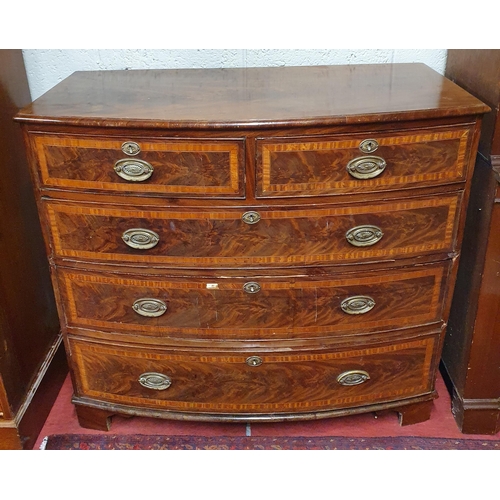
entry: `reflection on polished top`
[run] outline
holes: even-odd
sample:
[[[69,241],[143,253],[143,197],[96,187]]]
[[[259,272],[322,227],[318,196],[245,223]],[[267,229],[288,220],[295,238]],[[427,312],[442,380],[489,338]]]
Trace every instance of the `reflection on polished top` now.
[[[392,64],[333,66],[164,70],[134,70],[77,72],[53,88],[19,113],[17,119],[21,121],[72,124],[91,126],[126,126],[183,127],[187,128],[326,125],[433,118],[481,113],[488,111],[487,106],[438,73],[423,64]]]

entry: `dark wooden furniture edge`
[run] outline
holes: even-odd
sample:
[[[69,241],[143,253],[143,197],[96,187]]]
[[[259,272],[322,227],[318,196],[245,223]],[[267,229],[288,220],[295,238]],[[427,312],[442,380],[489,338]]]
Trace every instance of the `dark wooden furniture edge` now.
[[[45,357],[31,386],[14,419],[0,422],[0,449],[32,449],[59,393],[62,384],[67,375],[68,371],[66,356],[61,334],[59,334]]]
[[[441,362],[440,369],[443,379],[451,397],[451,411],[461,432],[465,434],[495,434],[500,431],[500,400],[496,399],[464,399],[458,392],[450,376],[444,363]]]
[[[473,424],[476,409],[473,404],[467,405],[459,394],[464,392],[467,374],[458,367],[465,365],[470,355],[480,293],[492,215],[491,207],[494,202],[498,181],[488,162],[482,155],[478,154],[471,186],[471,193],[464,232],[464,241],[462,246],[461,265],[458,270],[453,299],[440,366],[440,370],[452,399],[452,412],[461,431],[465,433],[495,433],[495,427],[489,425],[484,430],[481,424]],[[453,337],[460,338],[460,342],[450,342]],[[480,421],[484,419],[478,414]],[[448,344],[446,339],[451,339]]]
[[[23,58],[22,49],[1,49],[0,54],[0,147],[3,159],[0,181],[0,403],[0,449],[19,449],[32,447],[43,425],[68,370],[61,341],[60,326],[47,263],[41,229],[32,188],[21,128],[13,119],[18,110],[32,102]]]
[[[500,95],[499,79],[500,75],[499,59],[500,51],[496,49],[453,49],[448,51],[445,76],[487,104],[492,109],[484,117],[471,193],[471,199],[464,237],[464,242],[447,335],[445,339],[440,369],[452,399],[452,412],[460,430],[467,434],[495,434],[500,431],[500,393],[498,341],[498,329],[495,325],[495,316],[498,310],[498,258],[499,244],[496,236],[499,218],[500,150],[500,116],[498,106]]]
[[[373,124],[380,123],[398,123],[402,120],[401,113],[381,113],[360,115],[350,120],[345,119],[319,118],[288,120],[263,120],[232,122],[206,122],[202,124],[196,121],[172,121],[134,120],[106,119],[102,118],[84,119],[76,117],[70,117],[58,119],[42,116],[36,117],[20,112],[15,117],[15,121],[33,125],[39,124],[57,126],[100,127],[113,129],[117,128],[138,129],[157,129],[173,130],[177,133],[181,131],[226,130],[239,130],[244,128],[249,131],[254,129],[259,130],[290,128],[329,127],[343,125]],[[484,107],[469,108],[471,109],[459,109],[440,114],[437,118],[443,118],[473,115],[488,112],[490,108]],[[418,121],[437,117],[424,111],[414,111],[408,114],[407,121]]]

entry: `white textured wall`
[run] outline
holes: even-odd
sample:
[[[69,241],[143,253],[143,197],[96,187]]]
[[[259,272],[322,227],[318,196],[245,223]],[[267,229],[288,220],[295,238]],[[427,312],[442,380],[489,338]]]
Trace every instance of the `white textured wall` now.
[[[25,49],[23,51],[32,99],[37,98],[75,71],[96,70],[170,68],[279,66],[356,64],[381,63],[423,62],[440,73],[444,74],[446,59],[446,49],[104,49]]]

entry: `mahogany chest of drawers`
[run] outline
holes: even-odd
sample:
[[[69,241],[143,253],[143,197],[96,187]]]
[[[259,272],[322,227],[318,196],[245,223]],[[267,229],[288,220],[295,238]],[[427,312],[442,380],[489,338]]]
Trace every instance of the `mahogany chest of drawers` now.
[[[128,71],[75,73],[18,114],[24,130],[74,387],[74,402],[82,426],[108,429],[111,415],[119,413],[168,418],[237,421],[307,419],[391,409],[400,412],[402,425],[428,419],[435,394],[434,383],[455,279],[470,181],[485,104],[422,64],[323,67]]]

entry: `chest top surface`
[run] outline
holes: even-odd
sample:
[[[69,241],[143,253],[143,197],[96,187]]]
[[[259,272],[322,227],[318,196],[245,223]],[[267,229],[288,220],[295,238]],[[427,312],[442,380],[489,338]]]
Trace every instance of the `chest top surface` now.
[[[75,72],[17,114],[17,120],[30,123],[45,123],[69,125],[120,127],[197,128],[239,128],[349,124],[435,118],[481,114],[488,110],[487,106],[438,73],[423,64],[402,64],[294,67],[105,71]]]

